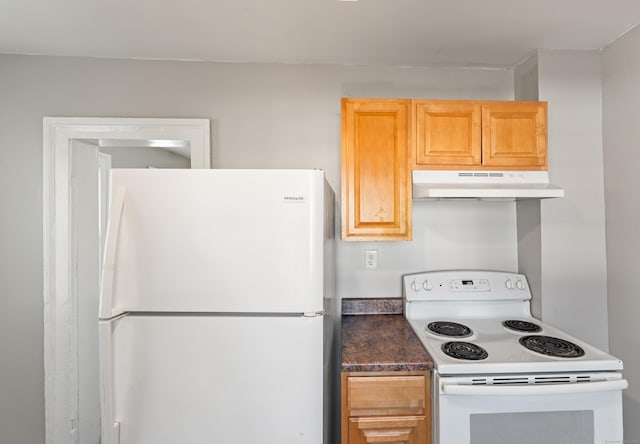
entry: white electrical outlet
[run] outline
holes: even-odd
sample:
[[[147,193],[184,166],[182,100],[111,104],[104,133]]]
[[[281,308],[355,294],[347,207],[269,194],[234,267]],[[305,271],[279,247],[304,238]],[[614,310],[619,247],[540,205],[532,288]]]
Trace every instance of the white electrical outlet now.
[[[365,250],[365,269],[369,270],[373,270],[377,269],[378,261],[378,251],[376,250]]]

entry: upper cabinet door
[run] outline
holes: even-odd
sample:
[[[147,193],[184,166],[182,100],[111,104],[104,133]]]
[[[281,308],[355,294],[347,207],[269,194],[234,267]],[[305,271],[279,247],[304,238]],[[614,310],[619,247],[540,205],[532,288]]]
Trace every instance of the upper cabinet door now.
[[[469,101],[414,101],[414,116],[416,164],[421,165],[479,165],[481,161],[481,104]]]
[[[524,166],[536,169],[546,168],[547,164],[547,102],[489,102],[482,105],[482,161],[483,165],[500,167],[505,166]]]
[[[342,99],[342,238],[346,240],[409,240],[411,236],[410,206],[411,202],[411,180],[408,162],[410,141],[410,100],[396,99]]]

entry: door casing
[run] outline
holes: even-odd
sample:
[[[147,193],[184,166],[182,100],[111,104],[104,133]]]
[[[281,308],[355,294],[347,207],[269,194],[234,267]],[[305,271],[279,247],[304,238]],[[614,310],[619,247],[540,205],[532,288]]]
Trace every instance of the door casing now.
[[[70,219],[71,211],[71,147],[74,140],[95,140],[104,139],[136,141],[177,140],[187,142],[191,150],[191,168],[211,168],[210,123],[208,119],[115,118],[43,117],[43,265],[45,406],[45,422],[46,444],[79,444],[78,424],[80,419],[78,364],[78,295],[76,290],[78,277],[74,269],[73,245],[74,235]]]

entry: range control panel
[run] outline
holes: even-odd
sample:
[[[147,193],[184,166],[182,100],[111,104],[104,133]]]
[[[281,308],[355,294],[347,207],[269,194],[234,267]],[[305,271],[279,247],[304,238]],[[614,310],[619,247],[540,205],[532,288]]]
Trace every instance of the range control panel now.
[[[406,300],[499,300],[512,299],[517,300],[530,299],[529,287],[525,276],[517,273],[493,271],[461,270],[451,270],[447,271],[438,271],[414,273],[403,276],[403,295]]]
[[[453,292],[464,291],[490,291],[489,279],[452,279],[447,281],[446,281],[449,291]]]

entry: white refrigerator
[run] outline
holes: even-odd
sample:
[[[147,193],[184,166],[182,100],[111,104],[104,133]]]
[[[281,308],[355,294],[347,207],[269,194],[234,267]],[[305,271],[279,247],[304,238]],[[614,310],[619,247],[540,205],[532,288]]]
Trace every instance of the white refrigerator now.
[[[124,169],[111,171],[110,211],[103,266],[99,320],[102,444],[326,444],[330,442],[329,411],[332,401],[332,362],[335,278],[334,195],[321,170],[203,170]]]

